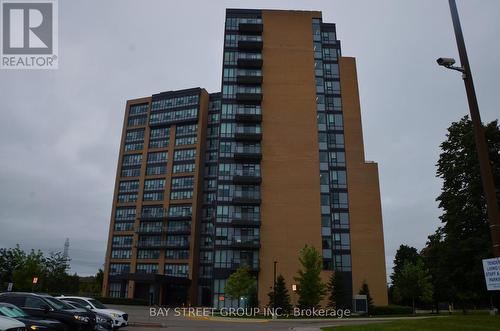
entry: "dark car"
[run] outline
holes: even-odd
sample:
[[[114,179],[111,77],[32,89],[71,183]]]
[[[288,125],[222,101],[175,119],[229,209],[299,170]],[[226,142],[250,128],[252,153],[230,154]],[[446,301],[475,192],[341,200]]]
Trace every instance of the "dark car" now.
[[[56,320],[47,319],[39,317],[30,316],[24,311],[20,308],[11,304],[7,303],[0,303],[0,316],[3,316],[13,318],[21,322],[25,323],[28,330],[35,330],[58,331],[66,331],[67,329],[64,324]]]
[[[94,331],[96,323],[95,316],[82,309],[76,308],[51,296],[47,295],[31,293],[10,292],[0,294],[0,302],[4,302],[12,304],[22,309],[32,316],[47,319],[54,319],[63,323],[72,331]]]
[[[78,308],[83,309],[90,313],[90,314],[94,314],[96,319],[96,330],[100,331],[104,331],[113,330],[113,322],[111,318],[105,315],[91,310],[80,303],[73,301],[69,299],[60,299],[60,300],[70,304],[75,307]]]

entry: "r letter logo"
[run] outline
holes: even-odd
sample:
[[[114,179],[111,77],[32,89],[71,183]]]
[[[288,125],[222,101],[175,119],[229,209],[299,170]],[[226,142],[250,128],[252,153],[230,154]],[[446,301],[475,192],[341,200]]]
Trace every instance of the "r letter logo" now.
[[[1,46],[0,53],[1,57],[0,68],[5,69],[57,69],[58,63],[58,44],[57,3],[53,0],[29,0],[25,1],[1,0],[1,20],[2,18]]]

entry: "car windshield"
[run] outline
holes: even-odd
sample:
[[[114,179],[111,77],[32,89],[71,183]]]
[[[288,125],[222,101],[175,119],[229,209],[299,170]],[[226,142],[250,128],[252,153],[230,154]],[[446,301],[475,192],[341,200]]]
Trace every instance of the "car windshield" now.
[[[50,302],[50,304],[54,306],[55,308],[63,310],[70,310],[74,309],[74,307],[62,301],[52,297],[45,297],[43,298]]]
[[[14,306],[12,306],[0,305],[0,315],[1,315],[13,318],[26,317],[28,316],[24,311]]]
[[[107,307],[105,306],[100,302],[94,299],[90,299],[88,300],[95,308],[100,309],[107,309]]]

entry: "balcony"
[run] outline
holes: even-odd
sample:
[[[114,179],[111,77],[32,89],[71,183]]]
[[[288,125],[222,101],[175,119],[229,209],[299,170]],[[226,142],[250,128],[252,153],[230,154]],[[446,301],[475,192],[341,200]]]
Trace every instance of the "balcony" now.
[[[168,220],[191,220],[192,216],[192,214],[174,214],[166,216]]]
[[[191,227],[189,226],[184,226],[168,227],[167,225],[166,230],[166,232],[169,234],[179,234],[189,235],[191,232]]]
[[[233,204],[244,205],[260,205],[261,201],[260,194],[260,192],[256,191],[235,191],[232,200]]]
[[[243,87],[239,86],[236,92],[236,100],[239,102],[249,103],[256,104],[260,103],[262,100],[262,91],[260,87],[261,86],[247,87]]]
[[[259,69],[238,69],[236,75],[238,84],[261,84],[262,82],[262,71]]]
[[[151,250],[164,249],[166,246],[166,241],[160,240],[162,241],[139,241],[136,243],[136,247],[139,249],[153,249]]]
[[[262,137],[260,125],[256,125],[258,126],[240,126],[236,127],[235,134],[234,136],[236,140],[241,141],[252,141],[257,142],[261,141]]]
[[[246,175],[234,175],[233,178],[233,183],[238,184],[260,184],[262,181],[262,179],[260,175],[254,174],[250,174]]]
[[[262,33],[263,29],[263,25],[262,20],[261,18],[241,18],[239,19],[238,30],[241,32],[247,33],[258,34]]]
[[[237,108],[235,116],[235,120],[239,122],[258,123],[262,122],[262,116],[261,107],[257,105],[255,106],[241,106]]]
[[[234,159],[237,161],[259,162],[262,158],[261,150],[259,146],[259,148],[253,147],[246,147],[238,146],[235,152],[234,153]]]
[[[240,53],[242,52],[238,53],[237,63],[238,67],[243,68],[261,68],[263,63],[262,57],[262,53]]]
[[[258,35],[239,35],[238,38],[238,49],[243,50],[262,50],[263,45],[262,36]]]
[[[253,227],[251,228],[260,227],[260,221],[257,219],[253,218],[250,216],[240,215],[242,216],[234,217],[230,222],[232,226],[237,227],[244,227],[246,228]]]
[[[139,234],[148,235],[156,235],[164,233],[165,229],[163,226],[140,226],[136,228],[135,232]]]
[[[238,249],[256,249],[260,248],[260,241],[258,236],[245,236],[237,237],[235,236],[229,245],[230,247]]]
[[[140,218],[142,220],[161,220],[167,217],[167,211],[164,209],[156,209],[154,210],[150,210],[142,211]]]

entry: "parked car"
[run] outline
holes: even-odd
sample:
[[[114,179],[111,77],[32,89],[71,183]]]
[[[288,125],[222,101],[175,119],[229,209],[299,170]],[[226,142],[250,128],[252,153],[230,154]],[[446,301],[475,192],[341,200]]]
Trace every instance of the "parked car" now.
[[[0,316],[0,331],[26,331],[26,327],[25,324],[15,319],[8,317]]]
[[[87,297],[71,296],[62,296],[57,299],[75,302],[79,303],[95,312],[98,312],[107,315],[112,318],[113,322],[113,326],[116,328],[123,327],[128,325],[128,314],[122,311],[108,308],[103,304],[99,301],[95,299]]]
[[[64,324],[56,320],[47,319],[40,317],[31,316],[21,309],[11,304],[7,303],[0,303],[0,316],[13,318],[25,324],[28,330],[34,330],[57,331],[68,331]]]
[[[49,295],[30,293],[16,292],[0,293],[0,302],[10,303],[22,309],[32,316],[57,320],[65,324],[72,331],[91,331],[95,330],[95,317],[82,309],[76,308],[68,304]]]
[[[93,311],[77,302],[73,302],[68,300],[61,300],[77,308],[83,309],[89,312],[90,313],[95,315],[96,321],[96,330],[101,331],[106,331],[113,330],[113,320],[109,316]]]

